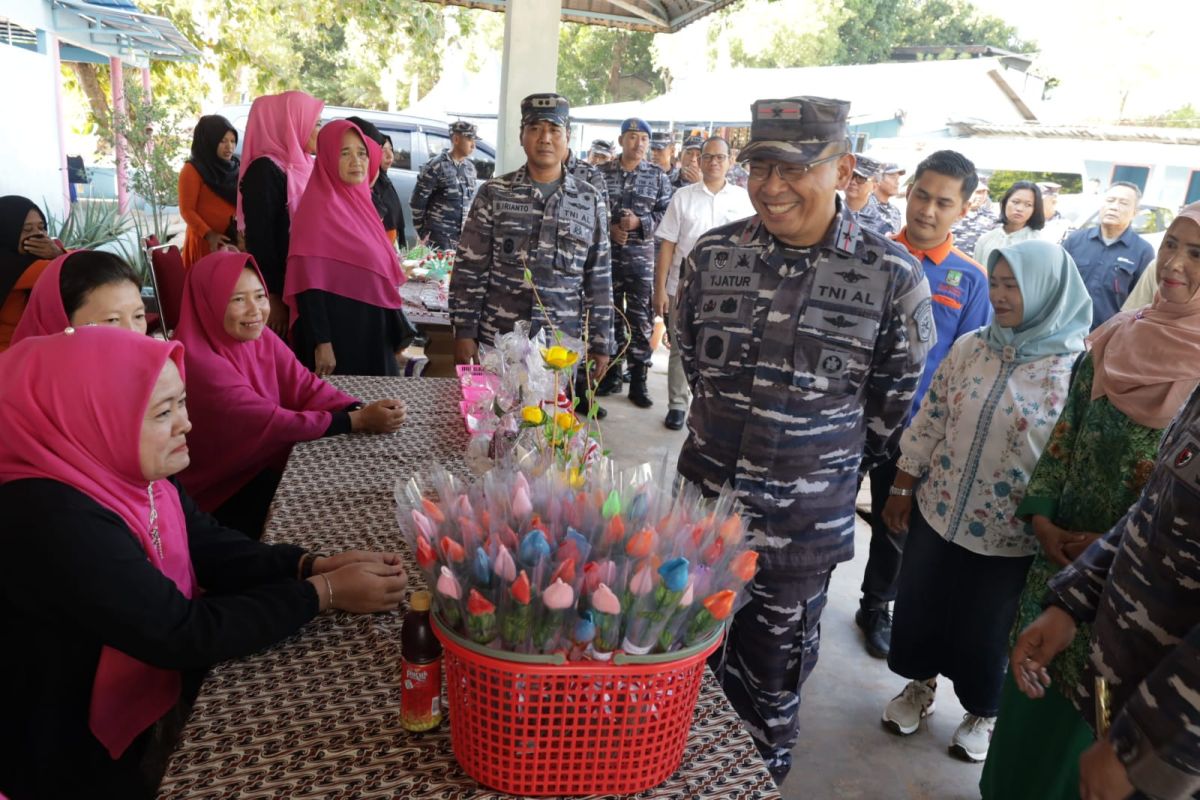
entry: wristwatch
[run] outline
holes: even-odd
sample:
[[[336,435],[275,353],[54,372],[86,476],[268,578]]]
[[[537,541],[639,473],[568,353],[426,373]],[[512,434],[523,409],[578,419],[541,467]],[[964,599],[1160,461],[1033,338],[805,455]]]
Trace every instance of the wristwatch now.
[[[895,486],[890,486],[888,492],[890,496],[894,496],[909,497],[914,495],[914,489],[907,489],[899,488]]]

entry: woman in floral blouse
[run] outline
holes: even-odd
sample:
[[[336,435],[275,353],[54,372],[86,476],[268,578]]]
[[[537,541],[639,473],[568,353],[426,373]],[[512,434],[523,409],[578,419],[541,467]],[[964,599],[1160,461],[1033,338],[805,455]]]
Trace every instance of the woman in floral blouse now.
[[[1096,539],[1111,529],[1135,502],[1152,473],[1162,433],[1200,380],[1200,284],[1200,205],[1187,206],[1169,229],[1159,250],[1156,268],[1160,280],[1157,297],[1149,308],[1117,315],[1088,338],[1091,351],[1080,363],[1065,408],[1036,467],[1017,513],[1031,522],[1042,547],[1029,572],[1014,634],[1040,616],[1048,580],[1082,553]],[[1023,797],[1051,800],[1080,797],[1079,757],[1094,742],[1094,734],[1076,706],[1091,717],[1090,693],[1078,691],[1087,662],[1090,631],[1082,622],[1070,646],[1050,664],[1051,685],[1037,702],[1023,696],[1010,674],[1005,680],[1000,719],[980,785],[986,800]]]
[[[1065,402],[1072,370],[1091,323],[1091,301],[1074,262],[1059,246],[1038,239],[995,250],[989,259],[989,294],[995,315],[990,325],[960,338],[937,370],[924,403],[902,439],[898,471],[883,517],[890,529],[909,532],[898,584],[889,667],[911,681],[886,707],[882,722],[900,736],[917,732],[921,719],[933,712],[937,676],[949,677],[966,713],[951,742],[951,753],[975,762],[985,758],[999,706],[1010,631],[1027,570],[1039,545],[1029,525],[1015,515],[1029,478]]]

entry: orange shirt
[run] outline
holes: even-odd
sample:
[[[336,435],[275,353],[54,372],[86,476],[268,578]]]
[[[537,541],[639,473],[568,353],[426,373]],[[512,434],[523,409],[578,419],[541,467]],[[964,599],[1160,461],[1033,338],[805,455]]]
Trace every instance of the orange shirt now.
[[[8,295],[0,306],[0,353],[9,347],[14,332],[28,303],[29,297],[35,283],[49,264],[51,260],[37,260],[32,263],[21,276]]]
[[[211,231],[225,233],[236,209],[206,185],[196,169],[189,163],[184,165],[180,173],[178,187],[180,213],[187,226],[185,243],[182,255],[185,268],[211,251],[204,237]]]

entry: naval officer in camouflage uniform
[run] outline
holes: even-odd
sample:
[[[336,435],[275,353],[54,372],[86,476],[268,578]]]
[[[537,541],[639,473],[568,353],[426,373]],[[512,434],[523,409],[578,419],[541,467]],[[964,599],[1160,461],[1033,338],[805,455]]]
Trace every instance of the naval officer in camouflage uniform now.
[[[455,337],[455,361],[467,364],[476,357],[478,342],[492,344],[498,335],[511,331],[518,320],[532,320],[537,327],[548,319],[565,335],[584,338],[597,375],[605,370],[613,344],[610,254],[603,200],[592,186],[571,176],[563,167],[568,151],[569,105],[564,97],[551,93],[530,95],[521,102],[521,142],[527,156],[526,164],[514,172],[485,182],[472,206],[459,245],[450,284],[449,309]],[[544,313],[524,277],[525,268],[531,272]]]
[[[786,776],[798,735],[797,716],[801,687],[817,661],[820,620],[833,567],[853,556],[854,506],[860,462],[869,468],[887,456],[887,443],[908,415],[927,351],[935,339],[929,288],[918,263],[898,244],[858,225],[835,192],[849,181],[856,160],[849,152],[846,101],[806,97],[754,102],[750,142],[742,152],[751,175],[748,190],[757,216],[712,229],[691,250],[677,300],[674,335],[693,396],[678,472],[710,495],[730,483],[745,507],[761,570],[750,586],[750,602],[735,616],[725,652],[714,657],[714,668],[777,781]]]
[[[609,162],[614,158],[614,148],[611,142],[601,139],[597,139],[592,141],[591,145],[588,152],[587,161],[596,167]]]
[[[410,201],[414,227],[418,236],[440,250],[454,250],[457,246],[464,219],[475,195],[477,178],[475,164],[469,159],[475,148],[476,126],[464,121],[456,121],[449,126],[452,147],[431,159],[420,171]]]
[[[620,140],[622,151],[620,158],[601,167],[607,182],[611,221],[613,296],[616,307],[622,310],[628,322],[627,326],[618,318],[616,325],[616,352],[620,352],[628,341],[626,357],[630,366],[630,400],[639,407],[648,408],[653,404],[645,386],[651,359],[650,339],[653,331],[653,316],[651,308],[654,278],[655,231],[668,207],[673,191],[667,176],[657,165],[644,160],[650,140],[650,127],[644,120],[632,118],[622,122]],[[620,391],[620,370],[612,369],[597,394],[603,395]]]
[[[882,169],[881,163],[864,155],[857,155],[851,179],[844,192],[845,205],[855,216],[856,221],[862,226],[884,236],[898,232],[891,228],[874,194]]]
[[[666,173],[673,187],[679,176],[679,166],[674,162],[675,152],[675,142],[673,133],[669,131],[654,131],[650,137],[650,160]]]

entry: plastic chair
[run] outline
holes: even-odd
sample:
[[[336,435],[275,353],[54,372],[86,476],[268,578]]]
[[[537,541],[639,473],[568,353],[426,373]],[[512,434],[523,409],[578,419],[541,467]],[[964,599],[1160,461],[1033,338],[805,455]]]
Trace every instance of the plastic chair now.
[[[169,244],[159,244],[156,237],[150,236],[143,241],[151,267],[150,275],[159,307],[161,325],[165,335],[170,338],[179,319],[184,288],[185,271],[180,250],[177,246]]]

